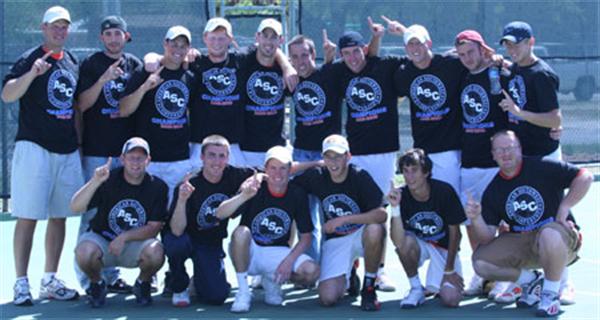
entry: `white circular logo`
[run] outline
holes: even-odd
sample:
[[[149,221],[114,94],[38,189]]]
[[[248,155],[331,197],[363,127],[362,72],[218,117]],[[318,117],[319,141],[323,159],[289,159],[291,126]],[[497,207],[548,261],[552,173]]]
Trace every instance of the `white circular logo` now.
[[[433,241],[441,239],[445,234],[443,231],[444,224],[442,219],[436,212],[428,211],[424,211],[417,213],[410,218],[408,222],[411,227],[421,233],[422,238],[428,241]]]
[[[442,107],[446,101],[447,97],[446,89],[442,81],[434,75],[427,74],[418,76],[411,84],[410,91],[411,100],[424,112],[430,112],[435,111]]]
[[[189,91],[185,84],[178,80],[168,80],[161,84],[155,95],[155,104],[160,114],[165,118],[173,120],[179,119],[185,115],[186,109],[189,99]]]
[[[322,113],[326,104],[326,96],[322,88],[317,84],[310,81],[303,81],[297,86],[293,96],[294,103],[299,114],[304,117],[315,116]]]
[[[521,75],[517,75],[512,79],[510,80],[508,86],[510,95],[515,103],[521,108],[527,103],[526,88],[524,80]]]
[[[362,112],[367,111],[379,105],[382,99],[382,92],[381,88],[377,82],[371,78],[367,77],[355,77],[350,81],[345,94],[346,100],[350,107],[354,110]]]
[[[344,194],[334,194],[325,198],[322,202],[322,207],[327,221],[338,217],[350,215],[355,214],[359,214],[360,210],[359,206],[355,203],[353,199]],[[359,224],[347,224],[336,228],[335,234],[342,235],[349,234],[359,229],[362,226]]]
[[[146,224],[146,213],[142,205],[137,200],[131,199],[125,199],[120,201],[113,207],[109,213],[108,219],[110,229],[117,235],[129,230],[143,226]]]
[[[479,84],[470,84],[464,88],[461,94],[461,105],[463,110],[463,114],[466,121],[471,124],[477,124],[485,120],[489,113],[490,109],[490,105],[488,96],[485,90]]]
[[[232,68],[211,68],[202,74],[203,79],[203,83],[209,91],[211,93],[216,96],[226,96],[231,94],[235,89],[237,85],[237,81],[236,70]]]
[[[68,109],[72,107],[76,85],[77,82],[74,76],[68,71],[61,69],[56,69],[51,74],[48,81],[47,86],[48,99],[53,106],[60,109]]]
[[[130,76],[130,73],[124,73],[118,78],[107,82],[103,87],[103,94],[107,103],[113,108],[118,108],[118,103],[122,93],[124,92],[127,82]]]
[[[544,202],[540,193],[532,187],[528,186],[520,186],[512,191],[509,195],[505,205],[505,209],[509,218],[522,226],[529,226],[537,223],[544,213]]]
[[[253,102],[261,106],[272,105],[280,101],[283,95],[283,81],[280,75],[275,72],[270,72],[254,71],[247,82],[246,90],[248,95]]]
[[[272,207],[262,210],[253,220],[251,226],[251,230],[254,240],[259,243],[266,244],[271,244],[281,238],[289,232],[292,221],[287,213],[281,209]]]
[[[216,217],[216,212],[218,207],[221,203],[229,198],[227,195],[219,193],[215,193],[206,198],[202,204],[196,216],[196,222],[199,227],[203,229],[209,229],[218,226],[220,221]]]

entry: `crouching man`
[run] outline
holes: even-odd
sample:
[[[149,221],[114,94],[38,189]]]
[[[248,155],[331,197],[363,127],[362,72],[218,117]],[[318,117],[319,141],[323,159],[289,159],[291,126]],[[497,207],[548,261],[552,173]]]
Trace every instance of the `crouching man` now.
[[[71,209],[75,212],[85,212],[90,209],[97,208],[97,213],[91,221],[89,230],[80,236],[75,252],[78,265],[91,281],[87,291],[91,306],[97,308],[104,305],[107,292],[106,281],[101,276],[102,267],[117,266],[132,268],[139,267],[140,272],[133,289],[137,303],[145,306],[152,304],[151,291],[151,278],[164,264],[164,253],[160,241],[155,238],[162,227],[166,215],[168,188],[163,181],[147,173],[146,169],[150,162],[150,150],[147,142],[141,138],[135,137],[130,139],[124,144],[120,158],[123,167],[110,171],[111,157],[106,164],[96,169],[93,176],[71,199]]]

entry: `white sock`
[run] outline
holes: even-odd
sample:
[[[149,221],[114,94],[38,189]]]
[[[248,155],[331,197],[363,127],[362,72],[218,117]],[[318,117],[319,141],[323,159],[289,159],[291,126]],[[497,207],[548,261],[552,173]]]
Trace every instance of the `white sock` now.
[[[240,292],[249,292],[249,288],[247,278],[248,275],[247,272],[237,272],[236,275],[238,282],[238,288]]]
[[[567,284],[569,278],[568,273],[568,269],[569,268],[565,267],[561,275],[561,279],[560,281],[562,286],[566,285],[566,282]]]
[[[518,279],[517,279],[516,283],[521,286],[534,280],[535,278],[536,277],[534,272],[530,270],[526,269],[522,269]]]
[[[56,272],[45,272],[42,280],[43,284],[48,284],[56,274]]]
[[[17,283],[22,282],[28,283],[28,278],[27,276],[23,276],[21,277],[17,277],[16,281]]]
[[[558,295],[559,290],[560,286],[560,281],[551,281],[545,278],[542,287],[542,291],[546,291],[551,292]]]
[[[414,276],[409,278],[409,281],[411,288],[416,289],[422,289],[422,285],[418,274]]]

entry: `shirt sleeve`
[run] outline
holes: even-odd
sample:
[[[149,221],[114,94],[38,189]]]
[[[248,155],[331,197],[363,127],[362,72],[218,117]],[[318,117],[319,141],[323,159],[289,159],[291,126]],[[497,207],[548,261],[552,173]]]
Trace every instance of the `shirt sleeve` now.
[[[9,81],[20,77],[24,74],[30,71],[33,63],[37,58],[34,53],[37,51],[33,51],[31,55],[27,56],[21,56],[10,69],[8,73],[5,76],[3,80],[3,87]]]
[[[487,225],[491,225],[498,226],[502,218],[500,214],[497,210],[499,203],[493,198],[497,197],[498,193],[488,186],[484,192],[482,199],[482,216]],[[500,209],[504,206],[500,205]]]
[[[454,190],[450,185],[446,185],[441,189],[441,193],[444,198],[443,204],[442,208],[444,208],[446,212],[446,221],[448,225],[455,225],[460,224],[466,220],[464,209],[458,196]]]
[[[309,210],[308,201],[308,197],[306,193],[301,189],[297,188],[295,191],[295,217],[297,226],[299,233],[309,233],[313,231],[314,227],[311,218]]]
[[[536,95],[537,105],[539,112],[548,112],[559,108],[557,93],[558,87],[558,80],[551,74],[547,72],[537,72],[535,77],[534,86]]]
[[[382,207],[384,203],[383,194],[373,179],[365,170],[361,170],[359,177],[360,177],[359,185],[360,191],[361,202],[360,207],[362,208],[362,212],[364,213],[379,207]]]
[[[168,199],[168,189],[167,185],[163,181],[159,180],[159,182],[155,182],[158,184],[154,202],[148,220],[153,221],[165,222],[168,217],[167,209]]]
[[[124,97],[131,94],[137,90],[146,80],[149,76],[150,74],[145,71],[140,67],[134,71],[131,78],[128,82],[124,91],[122,95],[122,97]]]

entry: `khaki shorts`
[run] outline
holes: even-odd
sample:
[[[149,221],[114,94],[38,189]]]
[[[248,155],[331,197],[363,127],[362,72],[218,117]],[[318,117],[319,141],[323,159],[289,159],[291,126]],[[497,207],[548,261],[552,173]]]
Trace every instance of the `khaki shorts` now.
[[[574,229],[569,230],[561,224],[555,222],[551,222],[532,232],[520,233],[515,233],[509,232],[501,234],[491,242],[485,245],[481,245],[473,254],[473,261],[484,261],[500,267],[509,267],[521,269],[536,269],[541,268],[538,250],[538,241],[541,231],[547,228],[551,228],[559,232],[568,249],[567,258],[567,265],[573,263],[577,258],[577,253],[581,244],[581,240],[580,233]]]
[[[109,246],[110,242],[100,235],[94,232],[89,231],[82,234],[79,238],[78,245],[85,241],[94,243],[99,247],[102,252],[102,257],[103,267],[112,267],[116,266],[130,268],[138,267],[141,254],[144,248],[156,242],[157,242],[162,246],[159,240],[152,238],[144,240],[127,242],[124,247],[121,255],[117,256],[109,253]]]

